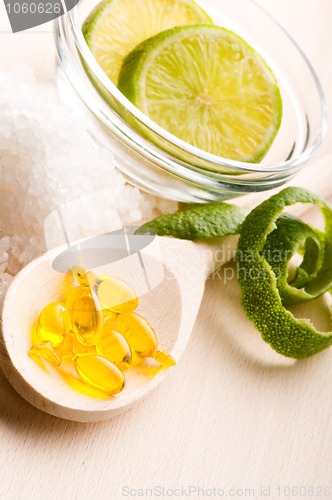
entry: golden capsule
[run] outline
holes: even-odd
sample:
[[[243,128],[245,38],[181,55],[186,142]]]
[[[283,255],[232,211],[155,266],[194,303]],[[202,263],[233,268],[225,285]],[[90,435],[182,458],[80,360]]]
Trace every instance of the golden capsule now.
[[[96,309],[94,299],[89,295],[82,295],[75,303],[72,310],[71,320],[72,322],[73,331],[79,341],[83,344],[90,346],[96,344],[101,337],[103,322],[102,313]]]
[[[176,363],[173,357],[165,351],[161,350],[157,350],[150,356],[154,359],[164,367],[170,367],[175,365]]]
[[[68,315],[69,320],[68,322],[68,326],[71,326],[70,320],[72,311],[76,301],[80,299],[85,294],[89,295],[89,289],[85,289],[80,286],[77,286],[70,291],[67,296],[65,303],[66,308],[69,314]]]
[[[116,328],[125,338],[131,348],[141,356],[150,356],[157,349],[157,337],[152,327],[144,317],[135,312],[127,312],[119,315],[117,319]]]
[[[78,268],[80,272],[77,271],[76,267],[72,269],[75,270],[75,275],[79,281],[80,285],[71,291],[68,296],[65,304],[70,314],[70,328],[79,341],[84,345],[90,346],[94,345],[100,340],[102,335],[104,322],[102,310],[96,294],[91,289],[87,277],[82,268]]]
[[[72,272],[80,286],[88,288],[90,288],[90,284],[89,279],[91,280],[91,277],[94,281],[94,276],[92,272],[90,272],[86,273],[85,269],[79,266],[73,266],[72,268]]]
[[[158,342],[154,330],[145,318],[134,311],[138,304],[138,297],[132,288],[125,282],[115,277],[103,276],[98,278],[90,271],[86,273],[83,268],[76,266],[71,269],[79,285],[69,293],[65,303],[55,302],[48,305],[43,309],[33,329],[32,344],[29,355],[42,366],[40,359],[45,359],[55,367],[60,367],[62,361],[66,361],[64,369],[59,368],[59,373],[64,374],[68,366],[74,366],[80,380],[74,377],[75,381],[82,386],[81,381],[86,383],[85,391],[96,389],[108,395],[118,394],[125,386],[125,379],[120,370],[128,368],[130,364],[142,365],[142,357],[148,356],[154,359],[163,366],[171,366],[176,363],[169,354],[157,349]],[[104,301],[102,306],[100,300]]]
[[[59,345],[55,347],[55,350],[61,361],[70,359],[69,360],[73,359],[74,353],[73,355],[72,347],[72,343],[71,339],[72,335],[71,333],[67,333],[62,344]]]
[[[64,339],[65,333],[64,314],[66,309],[63,303],[57,302],[53,302],[44,307],[39,316],[37,326],[37,333],[38,337],[42,343],[48,342],[52,342],[53,345],[57,345],[62,343]]]
[[[109,327],[105,327],[102,339],[100,341],[96,346],[96,350],[99,355],[105,358],[115,364],[118,368],[122,370],[128,368],[131,362],[132,357],[130,348],[126,340],[120,333],[113,329]]]
[[[103,310],[103,315],[104,319],[105,327],[108,326],[113,325],[113,328],[116,324],[117,318],[118,317],[118,313],[116,313],[110,310],[104,309]]]
[[[132,287],[124,281],[114,276],[105,276],[107,275],[97,277],[94,287],[96,293],[103,309],[110,310],[117,313],[121,313],[133,311],[138,305],[138,298]]]
[[[144,357],[151,357],[163,366],[166,367],[174,366],[176,363],[174,359],[166,352],[161,350],[157,350],[158,343],[156,335],[152,327],[144,317],[135,312],[119,314],[116,325],[117,330],[125,337],[131,349],[141,356]]]
[[[94,355],[86,354],[88,355],[79,356],[75,359],[74,364],[76,370],[81,380],[99,390],[109,395],[113,395],[121,392],[125,385],[125,378],[121,371],[112,363],[103,357]]]
[[[54,348],[59,357],[60,357],[61,361],[66,360],[74,360],[78,354],[79,355],[86,354],[92,351],[94,353],[96,352],[93,347],[89,347],[81,343],[72,332],[68,332],[65,337],[63,343],[59,345]]]
[[[29,351],[29,355],[33,358],[41,358],[45,359],[54,366],[59,366],[61,363],[61,359],[53,348],[53,346],[51,342],[50,342],[40,345],[32,346]]]

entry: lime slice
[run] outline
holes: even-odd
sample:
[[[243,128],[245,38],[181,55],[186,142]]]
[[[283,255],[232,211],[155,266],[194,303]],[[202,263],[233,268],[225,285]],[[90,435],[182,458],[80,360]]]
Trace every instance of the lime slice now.
[[[196,25],[179,27],[161,33],[140,44],[125,58],[119,78],[119,88],[133,104],[159,125],[179,138],[207,152],[231,159],[252,162],[260,161],[269,148],[280,126],[282,111],[282,103],[279,88],[273,73],[261,56],[240,37],[226,29],[212,25]]]
[[[119,74],[123,60],[131,50],[143,41],[165,30],[182,25],[202,23],[213,23],[208,15],[192,0],[107,0],[100,3],[85,21],[82,28],[83,34],[94,56],[108,77],[117,85]]]

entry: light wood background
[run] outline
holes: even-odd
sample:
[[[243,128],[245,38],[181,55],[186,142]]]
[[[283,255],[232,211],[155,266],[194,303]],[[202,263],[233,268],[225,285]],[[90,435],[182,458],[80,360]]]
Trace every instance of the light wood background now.
[[[332,349],[301,363],[286,360],[274,354],[246,320],[239,306],[239,292],[236,281],[220,279],[208,280],[202,306],[190,343],[179,365],[156,392],[126,413],[106,422],[94,424],[79,424],[58,419],[35,409],[19,397],[0,372],[0,500],[89,499],[109,500],[138,497],[139,489],[165,487],[165,496],[158,496],[158,489],[145,498],[165,498],[173,492],[179,498],[188,498],[189,486],[209,489],[224,488],[224,497],[243,498],[332,498]],[[332,65],[330,53],[332,45],[332,0],[259,0],[288,29],[312,61],[325,89],[332,113]],[[30,62],[40,79],[52,79],[54,67],[54,49],[51,28],[46,25],[41,32],[10,34],[2,16],[0,31],[0,68],[22,61]],[[321,151],[298,178],[298,183],[315,187],[325,195],[332,194],[332,187],[328,170],[332,162],[332,137],[330,133]],[[192,498],[203,498],[203,491],[190,490]],[[291,493],[288,486],[299,488]],[[314,486],[314,496],[308,486]]]

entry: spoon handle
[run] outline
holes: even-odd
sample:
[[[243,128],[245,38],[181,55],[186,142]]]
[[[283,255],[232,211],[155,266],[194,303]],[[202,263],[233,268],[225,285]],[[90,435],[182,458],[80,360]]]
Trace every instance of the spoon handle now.
[[[195,281],[204,284],[207,278],[225,264],[235,257],[238,239],[238,235],[234,236],[229,236],[221,238],[214,238],[208,241],[195,242],[166,237],[162,237],[158,238],[164,263],[171,268],[178,278],[186,282]]]

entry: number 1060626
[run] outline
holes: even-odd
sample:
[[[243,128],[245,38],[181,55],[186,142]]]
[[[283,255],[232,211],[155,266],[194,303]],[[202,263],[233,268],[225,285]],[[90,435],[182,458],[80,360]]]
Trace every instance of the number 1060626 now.
[[[16,2],[14,3],[7,3],[6,7],[8,14],[62,14],[62,7],[61,3],[53,3],[49,2],[45,3],[41,2],[37,3],[37,2],[29,2],[21,3]]]
[[[293,498],[298,497],[306,498],[329,497],[332,491],[329,486],[291,486],[287,486],[279,487],[277,489],[277,493],[279,497],[285,498],[289,497]]]

